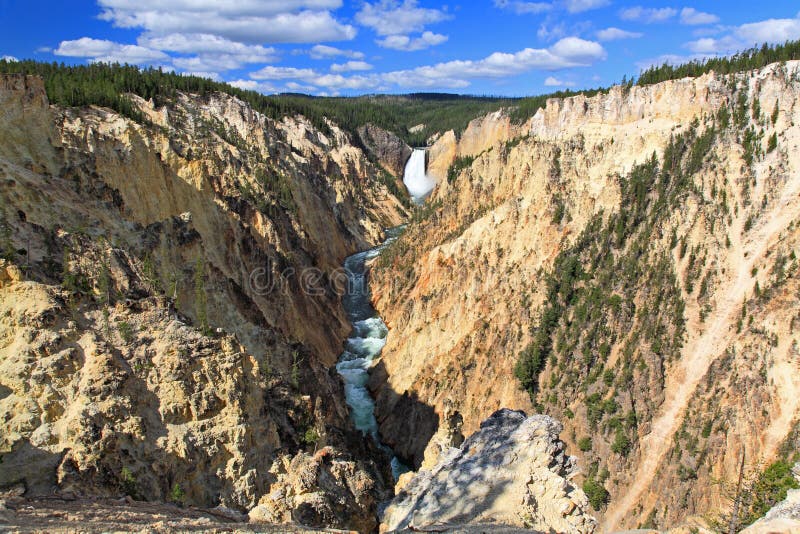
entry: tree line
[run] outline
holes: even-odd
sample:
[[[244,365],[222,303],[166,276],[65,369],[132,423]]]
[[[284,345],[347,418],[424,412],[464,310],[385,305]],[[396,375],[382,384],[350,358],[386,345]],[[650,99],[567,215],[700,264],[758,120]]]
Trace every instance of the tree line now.
[[[261,113],[273,119],[299,114],[304,116],[323,132],[330,133],[326,118],[352,134],[362,125],[371,123],[394,133],[411,146],[422,146],[431,135],[453,129],[458,136],[474,118],[505,108],[515,122],[521,123],[534,115],[551,98],[564,98],[580,94],[591,96],[608,91],[608,87],[575,91],[563,91],[523,98],[460,95],[439,93],[417,93],[405,95],[370,95],[355,97],[319,97],[290,93],[267,95],[198,76],[180,74],[150,67],[142,68],[130,65],[97,63],[77,65],[31,61],[0,61],[0,74],[24,74],[41,76],[44,80],[48,97],[52,103],[70,107],[96,105],[110,108],[138,122],[144,122],[144,117],[128,95],[135,94],[161,105],[173,98],[177,92],[193,93],[203,96],[216,92],[226,93],[242,100]],[[623,86],[646,85],[689,76],[697,76],[713,71],[723,74],[760,68],[774,62],[800,59],[800,40],[777,45],[749,49],[729,57],[716,57],[675,66],[667,64],[652,67],[642,72],[636,80],[623,78]],[[409,130],[418,125],[425,125],[420,129]]]
[[[72,65],[31,61],[0,61],[0,74],[24,74],[41,76],[44,80],[47,94],[51,103],[69,107],[95,105],[109,108],[140,123],[144,121],[144,117],[128,95],[134,94],[161,105],[174,97],[177,92],[193,93],[203,96],[216,92],[222,92],[241,99],[254,109],[273,119],[299,114],[304,116],[323,132],[330,132],[326,118],[353,134],[363,124],[371,123],[397,134],[412,146],[423,144],[432,133],[453,129],[459,132],[464,130],[470,119],[512,104],[514,100],[505,98],[420,93],[400,96],[374,95],[353,98],[337,97],[319,97],[297,94],[264,95],[255,91],[240,89],[229,84],[191,75],[185,75],[154,68],[141,68],[131,65],[96,63],[85,65]],[[409,132],[410,127],[424,123],[425,128],[415,133]]]
[[[692,61],[676,66],[665,63],[659,66],[653,66],[641,73],[637,81],[637,85],[648,85],[670,80],[679,79],[687,77],[697,77],[712,71],[721,74],[728,74],[762,68],[772,63],[781,62],[800,59],[800,41],[788,41],[784,43],[772,46],[765,44],[760,47],[755,47],[727,57],[715,57]]]

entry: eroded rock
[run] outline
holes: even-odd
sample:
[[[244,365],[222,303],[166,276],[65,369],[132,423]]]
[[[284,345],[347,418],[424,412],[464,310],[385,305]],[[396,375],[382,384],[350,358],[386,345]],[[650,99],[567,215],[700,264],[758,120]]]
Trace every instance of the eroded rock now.
[[[576,459],[565,454],[565,446],[558,436],[563,427],[551,417],[540,415],[528,417],[523,412],[504,409],[496,412],[481,424],[481,428],[460,446],[443,452],[438,463],[431,470],[421,470],[388,506],[382,518],[382,529],[390,531],[452,525],[488,523],[560,532],[579,533],[595,532],[596,520],[590,515],[588,500],[584,492],[570,482],[569,477],[577,471]]]

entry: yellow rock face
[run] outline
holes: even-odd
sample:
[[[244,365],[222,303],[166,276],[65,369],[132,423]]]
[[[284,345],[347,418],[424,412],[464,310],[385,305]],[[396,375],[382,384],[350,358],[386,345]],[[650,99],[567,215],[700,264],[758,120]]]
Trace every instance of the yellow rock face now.
[[[565,423],[564,438],[588,472],[592,463],[610,473],[602,482],[610,494],[603,530],[640,525],[651,515],[658,525],[674,525],[692,515],[717,514],[725,507],[717,480],[735,480],[742,449],[751,472],[775,459],[780,444],[790,436],[798,410],[796,315],[800,310],[790,296],[796,289],[800,180],[798,62],[725,78],[713,74],[644,87],[614,88],[606,94],[549,101],[519,132],[495,114],[475,122],[468,137],[441,136],[429,153],[433,174],[441,179],[457,154],[476,157],[452,184],[440,183],[430,200],[438,206],[427,219],[411,227],[373,271],[373,300],[391,330],[372,385],[378,397],[377,413],[384,439],[408,458],[421,463],[428,440],[448,412],[463,416],[463,433],[469,436],[488,415],[502,406],[546,413]],[[636,260],[616,267],[603,287],[611,304],[600,306],[595,324],[591,309],[566,304],[552,337],[557,359],[543,363],[536,408],[512,372],[520,354],[533,339],[548,297],[547,280],[560,253],[579,254],[588,278],[575,284],[579,291],[604,267],[588,260],[595,249],[572,250],[591,221],[599,224],[588,231],[595,237],[621,212],[633,209],[628,198],[622,199],[621,178],[654,155],[662,161],[670,141],[694,128],[699,136],[715,127],[717,133],[688,178],[690,184],[673,211],[651,216],[658,222],[640,242],[644,249]],[[587,323],[615,331],[606,348],[583,343],[598,333],[569,330],[569,325]],[[657,295],[674,295],[683,303],[682,312],[667,316]],[[642,279],[623,288],[624,265],[639,265]],[[652,341],[681,332],[674,356]],[[596,250],[614,250],[610,262],[629,257],[633,242],[616,249],[609,242]],[[612,311],[614,293],[626,303],[629,319]],[[662,267],[678,288],[651,282]],[[656,335],[642,324],[654,317],[667,333]],[[732,114],[726,128],[717,112],[723,106]],[[653,182],[643,194],[655,200],[658,186]],[[631,444],[617,440],[616,424]],[[581,451],[576,444],[586,436],[589,449]],[[768,140],[774,133],[778,148],[769,150]]]
[[[279,455],[291,458],[309,448],[331,446],[328,460],[347,469],[313,472],[328,481],[310,506],[291,499],[285,505],[289,514],[300,505],[327,518],[325,524],[367,529],[375,525],[375,505],[384,496],[386,476],[373,464],[355,463],[369,456],[369,443],[351,455],[348,440],[361,441],[351,430],[340,382],[329,371],[350,328],[335,292],[321,282],[334,275],[345,256],[382,240],[382,229],[399,223],[406,216],[398,200],[389,194],[364,154],[333,124],[328,138],[301,116],[273,122],[234,98],[220,93],[203,97],[180,94],[163,107],[132,97],[150,121],[141,125],[103,108],[64,109],[48,105],[41,79],[12,76],[0,78],[0,215],[4,227],[0,279],[0,486],[24,482],[30,495],[56,491],[178,501],[204,506],[223,504],[245,511],[255,506],[276,479],[270,470]]]

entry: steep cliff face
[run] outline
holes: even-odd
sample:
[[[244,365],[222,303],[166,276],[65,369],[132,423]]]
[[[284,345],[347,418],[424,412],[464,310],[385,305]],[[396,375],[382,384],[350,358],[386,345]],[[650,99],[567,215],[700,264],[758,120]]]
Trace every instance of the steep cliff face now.
[[[444,181],[447,177],[449,168],[456,157],[470,157],[478,154],[497,144],[519,137],[527,132],[529,125],[522,125],[514,124],[505,112],[499,111],[475,119],[470,122],[458,138],[452,130],[439,134],[434,138],[428,152],[427,173],[439,182]]]
[[[508,139],[489,126],[484,144],[474,140],[462,151],[443,136],[431,157],[442,170],[458,155],[474,157],[451,184],[442,180],[421,217],[387,252],[372,272],[376,306],[392,330],[371,384],[378,397],[377,413],[384,439],[419,464],[427,443],[408,433],[410,422],[433,436],[439,422],[457,412],[468,436],[488,414],[501,407],[541,411],[564,422],[567,444],[581,450],[584,488],[604,519],[603,529],[647,525],[673,526],[693,515],[718,514],[726,506],[718,480],[735,480],[743,450],[749,471],[773,460],[792,430],[798,411],[796,303],[800,205],[799,107],[800,85],[797,61],[728,77],[709,75],[643,87],[617,87],[602,95],[552,100],[527,123],[524,135]]]
[[[13,76],[0,78],[0,194],[2,202],[0,302],[3,308],[0,324],[0,414],[0,485],[23,483],[32,494],[71,490],[78,493],[130,494],[149,499],[172,499],[211,507],[219,502],[244,510],[254,507],[276,481],[291,476],[295,468],[307,474],[304,491],[285,496],[273,519],[281,522],[300,515],[313,523],[364,529],[375,527],[375,503],[384,497],[389,478],[375,450],[351,429],[340,381],[331,369],[349,329],[334,282],[344,256],[381,240],[383,228],[398,224],[405,215],[401,204],[387,191],[372,164],[333,123],[324,134],[300,116],[271,121],[233,97],[217,93],[206,97],[178,93],[171,101],[155,103],[132,97],[149,120],[143,126],[102,108],[60,109],[48,105],[42,82],[33,77]],[[294,458],[325,446],[326,454],[293,462]]]
[[[405,165],[412,153],[412,149],[395,134],[380,128],[372,124],[366,124],[358,129],[359,138],[366,148],[377,160],[380,164],[396,178],[402,179],[404,172]]]

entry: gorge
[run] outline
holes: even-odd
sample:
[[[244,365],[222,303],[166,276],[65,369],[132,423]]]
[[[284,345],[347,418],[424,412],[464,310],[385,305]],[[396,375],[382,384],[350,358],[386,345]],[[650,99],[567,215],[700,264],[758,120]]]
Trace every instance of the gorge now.
[[[527,528],[540,531],[611,532],[623,529],[722,531],[737,500],[737,527],[753,523],[798,484],[791,472],[800,448],[800,341],[797,328],[800,317],[800,61],[788,60],[738,72],[712,72],[544,100],[532,110],[516,99],[469,117],[462,128],[440,128],[430,115],[410,117],[402,130],[378,119],[341,125],[303,99],[273,100],[154,73],[137,73],[176,84],[151,95],[123,92],[134,111],[98,105],[69,106],[51,101],[52,78],[22,73],[0,74],[0,458],[1,522],[20,526],[33,508],[91,500],[167,503],[231,528],[328,528],[353,530]],[[377,104],[372,97],[356,105],[410,106],[412,100]],[[425,131],[427,146],[419,149],[409,130]]]

